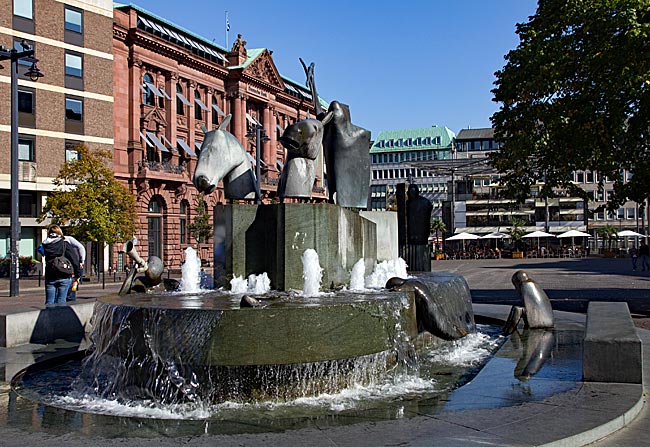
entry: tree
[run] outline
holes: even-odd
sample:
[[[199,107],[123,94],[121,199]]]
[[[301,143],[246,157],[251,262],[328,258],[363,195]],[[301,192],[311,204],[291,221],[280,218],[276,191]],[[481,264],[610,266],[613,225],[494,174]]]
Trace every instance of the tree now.
[[[117,181],[110,166],[112,155],[110,150],[91,150],[84,144],[76,146],[79,159],[68,161],[62,165],[58,175],[53,182],[57,189],[49,194],[43,211],[38,219],[39,223],[49,217],[55,224],[66,227],[66,232],[80,240],[112,244],[131,239],[136,231],[135,214],[135,199],[128,189]]]
[[[195,209],[197,211],[197,215],[192,223],[187,226],[190,233],[199,244],[206,242],[213,236],[214,232],[213,226],[210,222],[210,216],[207,209],[207,204],[203,196],[204,195],[199,195],[197,205]]]
[[[529,195],[531,186],[544,181],[541,195],[552,196],[553,188],[561,188],[576,196],[586,198],[586,192],[570,181],[575,170],[598,171],[601,189],[606,177],[614,181],[614,197],[608,197],[608,209],[615,209],[629,198],[639,202],[650,195],[650,36],[650,4],[645,0],[540,0],[536,13],[525,23],[516,25],[520,44],[506,55],[506,65],[496,73],[494,100],[502,105],[492,118],[496,138],[502,145],[502,149],[492,155],[493,164],[504,176],[503,180],[511,197],[522,200]],[[631,171],[634,177],[626,183],[621,174],[622,168]]]
[[[598,228],[597,233],[603,240],[608,242],[608,251],[609,249],[611,252],[613,239],[616,237],[617,231],[616,227],[608,224],[602,227]]]
[[[526,229],[525,231],[524,227],[527,223],[522,219],[516,217],[512,217],[510,222],[512,226],[508,230],[514,242],[515,247],[516,251],[521,249],[521,241],[522,237],[526,234]]]
[[[431,226],[431,230],[435,231],[436,237],[435,249],[436,253],[439,251],[439,245],[438,243],[439,233],[443,233],[446,232],[446,226],[442,219],[438,218],[433,218]]]

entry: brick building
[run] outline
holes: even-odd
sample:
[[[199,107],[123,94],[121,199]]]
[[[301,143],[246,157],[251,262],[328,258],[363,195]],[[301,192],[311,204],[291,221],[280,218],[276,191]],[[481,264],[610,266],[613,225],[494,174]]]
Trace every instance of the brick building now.
[[[106,118],[113,116],[113,63],[111,34],[113,15],[112,1],[106,0],[0,0],[0,46],[21,49],[22,40],[34,47],[39,69],[45,75],[37,82],[32,82],[24,74],[30,65],[19,65],[19,175],[21,234],[19,250],[21,256],[33,256],[44,235],[42,229],[47,223],[38,224],[35,219],[41,212],[47,196],[54,187],[52,182],[65,160],[76,157],[75,145],[82,143],[92,148],[112,149],[113,145],[113,126]],[[0,257],[9,251],[10,225],[10,62],[3,62],[0,71],[0,168]]]
[[[254,165],[256,143],[248,137],[255,126],[262,126],[268,138],[261,143],[262,195],[267,202],[275,197],[280,169],[286,155],[278,140],[283,128],[314,113],[309,89],[281,75],[274,64],[272,52],[264,48],[248,49],[240,36],[229,51],[138,6],[115,4],[113,25],[114,125],[115,132],[114,161],[115,176],[131,189],[136,198],[139,227],[137,237],[141,242],[138,251],[143,257],[158,255],[168,268],[178,268],[183,259],[185,247],[197,245],[187,232],[187,225],[195,218],[198,194],[191,181],[205,129],[215,129],[227,114],[233,114],[229,130],[245,146]],[[315,200],[324,200],[322,156],[317,176]],[[210,211],[217,202],[223,202],[223,192],[220,187],[206,198]],[[116,246],[110,263],[121,268],[126,259]],[[212,246],[201,247],[200,255],[203,260],[212,260]]]

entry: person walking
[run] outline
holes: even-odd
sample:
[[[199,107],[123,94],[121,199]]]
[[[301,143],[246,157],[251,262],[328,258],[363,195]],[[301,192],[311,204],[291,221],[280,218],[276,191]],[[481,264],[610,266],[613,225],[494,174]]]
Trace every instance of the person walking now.
[[[64,238],[65,241],[70,244],[77,250],[77,254],[79,259],[79,265],[78,272],[73,279],[70,287],[67,294],[66,301],[76,301],[76,294],[78,286],[81,283],[83,275],[86,256],[86,250],[83,244],[75,238],[71,236],[65,235]]]
[[[65,240],[61,228],[57,225],[50,225],[47,232],[49,236],[42,242],[42,248],[45,259],[45,304],[48,305],[66,302],[68,290],[72,282],[72,277],[78,277],[79,273],[80,262],[77,249]]]
[[[632,261],[633,272],[637,270],[637,265],[638,253],[637,248],[633,246],[633,247],[630,248],[630,254]]]
[[[644,240],[641,240],[639,249],[639,253],[641,262],[642,271],[646,271],[646,270],[650,271],[650,265],[649,261],[650,253],[650,248],[646,243]]]

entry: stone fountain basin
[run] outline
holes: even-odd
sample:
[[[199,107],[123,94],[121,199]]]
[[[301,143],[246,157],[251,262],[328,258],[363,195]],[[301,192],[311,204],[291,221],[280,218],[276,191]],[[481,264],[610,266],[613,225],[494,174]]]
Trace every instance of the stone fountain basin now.
[[[282,294],[255,296],[265,304],[254,308],[239,308],[241,295],[211,292],[197,295],[182,294],[109,296],[99,298],[95,310],[95,330],[102,334],[96,341],[100,350],[110,351],[115,355],[125,355],[134,351],[124,348],[135,341],[136,352],[155,350],[161,358],[172,358],[184,364],[212,366],[233,366],[295,364],[355,358],[386,351],[393,348],[400,328],[412,337],[417,335],[413,294],[406,292],[356,293],[339,292],[316,297]],[[102,346],[102,339],[111,345]]]

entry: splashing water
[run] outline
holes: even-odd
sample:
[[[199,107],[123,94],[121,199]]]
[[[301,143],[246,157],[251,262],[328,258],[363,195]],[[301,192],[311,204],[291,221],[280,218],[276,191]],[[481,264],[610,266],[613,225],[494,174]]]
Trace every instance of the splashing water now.
[[[250,274],[247,280],[240,276],[236,276],[230,281],[231,293],[236,294],[248,293],[251,294],[263,294],[267,293],[271,290],[270,283],[270,279],[265,271],[264,273],[258,275]]]
[[[376,265],[375,269],[372,274],[365,279],[365,288],[380,289],[384,288],[388,279],[393,277],[408,278],[406,262],[401,257],[394,260],[384,261]]]
[[[248,292],[254,294],[263,294],[268,293],[271,289],[270,284],[270,280],[266,272],[259,275],[249,275],[248,280]]]
[[[201,291],[201,280],[200,276],[201,272],[201,261],[195,249],[191,247],[187,247],[185,251],[185,262],[182,266],[182,278],[180,288],[182,292],[191,293],[196,293]]]
[[[365,262],[363,258],[360,258],[354,265],[351,272],[350,286],[350,290],[365,290]]]
[[[248,290],[248,280],[240,276],[236,276],[231,279],[230,283],[231,293],[235,294],[242,293],[246,293]]]
[[[305,296],[315,296],[319,294],[322,277],[322,269],[319,263],[319,258],[317,252],[312,249],[306,249],[301,258],[303,266],[303,277],[304,281],[303,294]]]

